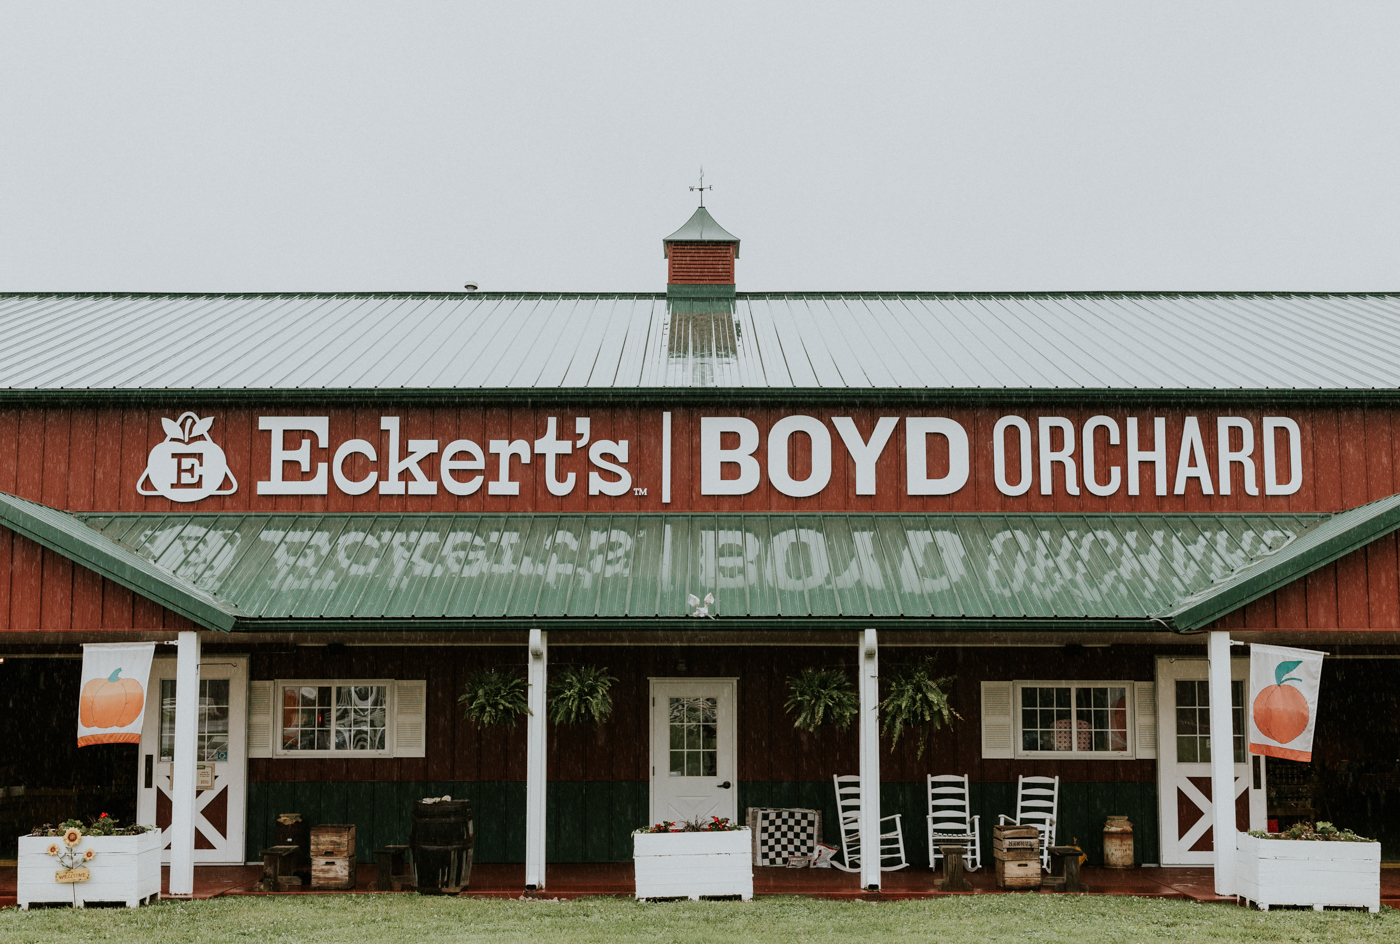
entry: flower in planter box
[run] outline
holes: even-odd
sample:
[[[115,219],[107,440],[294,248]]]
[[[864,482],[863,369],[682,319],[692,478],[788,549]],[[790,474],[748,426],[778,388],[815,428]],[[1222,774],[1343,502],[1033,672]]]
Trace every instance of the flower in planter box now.
[[[70,848],[77,846],[82,840],[83,836],[82,831],[75,827],[70,827],[63,833],[63,842]]]
[[[90,861],[96,856],[96,850],[92,848],[89,848],[83,852],[83,861]]]
[[[52,843],[47,850],[47,854],[52,857],[54,856],[58,856],[60,851],[58,843]]]

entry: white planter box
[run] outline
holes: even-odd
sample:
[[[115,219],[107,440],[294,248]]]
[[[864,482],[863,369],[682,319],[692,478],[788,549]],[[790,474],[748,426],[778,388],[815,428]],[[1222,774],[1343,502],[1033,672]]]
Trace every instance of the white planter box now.
[[[57,842],[63,849],[61,837],[19,837],[17,880],[17,901],[21,908],[27,909],[30,903],[68,903],[80,908],[89,902],[120,902],[133,909],[144,901],[159,899],[161,886],[161,832],[153,831],[135,836],[84,836],[77,850],[95,849],[95,859],[79,866],[90,870],[89,881],[62,885],[55,881],[55,873],[63,868],[58,858],[46,854],[50,845]]]
[[[634,834],[634,861],[637,899],[713,896],[738,896],[743,900],[751,900],[753,893],[752,840],[750,829],[715,832],[646,833]]]
[[[1380,843],[1367,843],[1260,839],[1241,832],[1238,836],[1237,869],[1238,896],[1266,911],[1272,905],[1312,906],[1316,911],[1328,906],[1365,908],[1376,914],[1380,906]]]

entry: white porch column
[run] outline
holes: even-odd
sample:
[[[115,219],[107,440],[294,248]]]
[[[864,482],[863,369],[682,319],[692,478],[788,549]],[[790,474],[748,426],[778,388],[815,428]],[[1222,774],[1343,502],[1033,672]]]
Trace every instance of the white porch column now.
[[[175,719],[172,773],[172,805],[169,832],[171,855],[168,892],[172,895],[193,895],[193,858],[195,833],[196,763],[200,681],[201,641],[196,631],[181,631],[178,636]]]
[[[859,693],[860,705],[859,738],[859,772],[861,784],[860,859],[861,886],[867,889],[879,889],[881,885],[880,826],[880,779],[878,663],[876,629],[865,629],[858,637],[859,653]]]
[[[1214,880],[1216,895],[1235,895],[1236,820],[1235,811],[1235,782],[1233,752],[1233,730],[1231,704],[1231,644],[1228,631],[1210,631],[1208,642],[1208,657],[1209,721],[1211,736],[1211,766],[1214,854]]]
[[[529,639],[528,676],[528,706],[531,714],[527,717],[526,880],[527,889],[545,888],[546,815],[547,655],[547,633],[532,628]]]

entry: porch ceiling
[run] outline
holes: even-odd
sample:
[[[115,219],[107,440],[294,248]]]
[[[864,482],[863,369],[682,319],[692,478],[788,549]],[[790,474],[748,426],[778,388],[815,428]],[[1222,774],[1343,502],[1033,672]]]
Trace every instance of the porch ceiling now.
[[[1149,620],[1288,547],[1329,519],[1325,516],[1205,515],[430,515],[200,515],[174,514],[75,515],[98,536],[239,614],[240,629],[269,621],[294,620],[320,624],[369,621],[673,620],[690,616],[687,594],[714,593],[717,621],[801,619],[815,625],[852,619],[941,620],[988,624],[1051,620],[1123,622]]]

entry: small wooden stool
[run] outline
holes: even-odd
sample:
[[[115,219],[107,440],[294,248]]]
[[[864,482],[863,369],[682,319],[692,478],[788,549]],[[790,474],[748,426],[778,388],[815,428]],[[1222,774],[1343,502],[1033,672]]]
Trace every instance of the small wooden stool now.
[[[943,891],[971,891],[972,887],[966,878],[964,856],[967,847],[961,845],[944,845],[939,847],[943,860],[943,879],[937,883]]]
[[[376,889],[381,891],[398,890],[411,883],[405,868],[405,853],[409,850],[409,845],[386,845],[376,851]]]
[[[1043,885],[1068,893],[1083,893],[1090,889],[1080,881],[1080,864],[1081,850],[1073,846],[1051,846],[1048,850],[1051,857],[1051,875],[1043,880]]]
[[[302,882],[301,878],[291,874],[298,863],[301,847],[294,845],[277,845],[261,851],[264,869],[263,878],[255,887],[255,891],[282,892],[293,886],[300,886]]]

